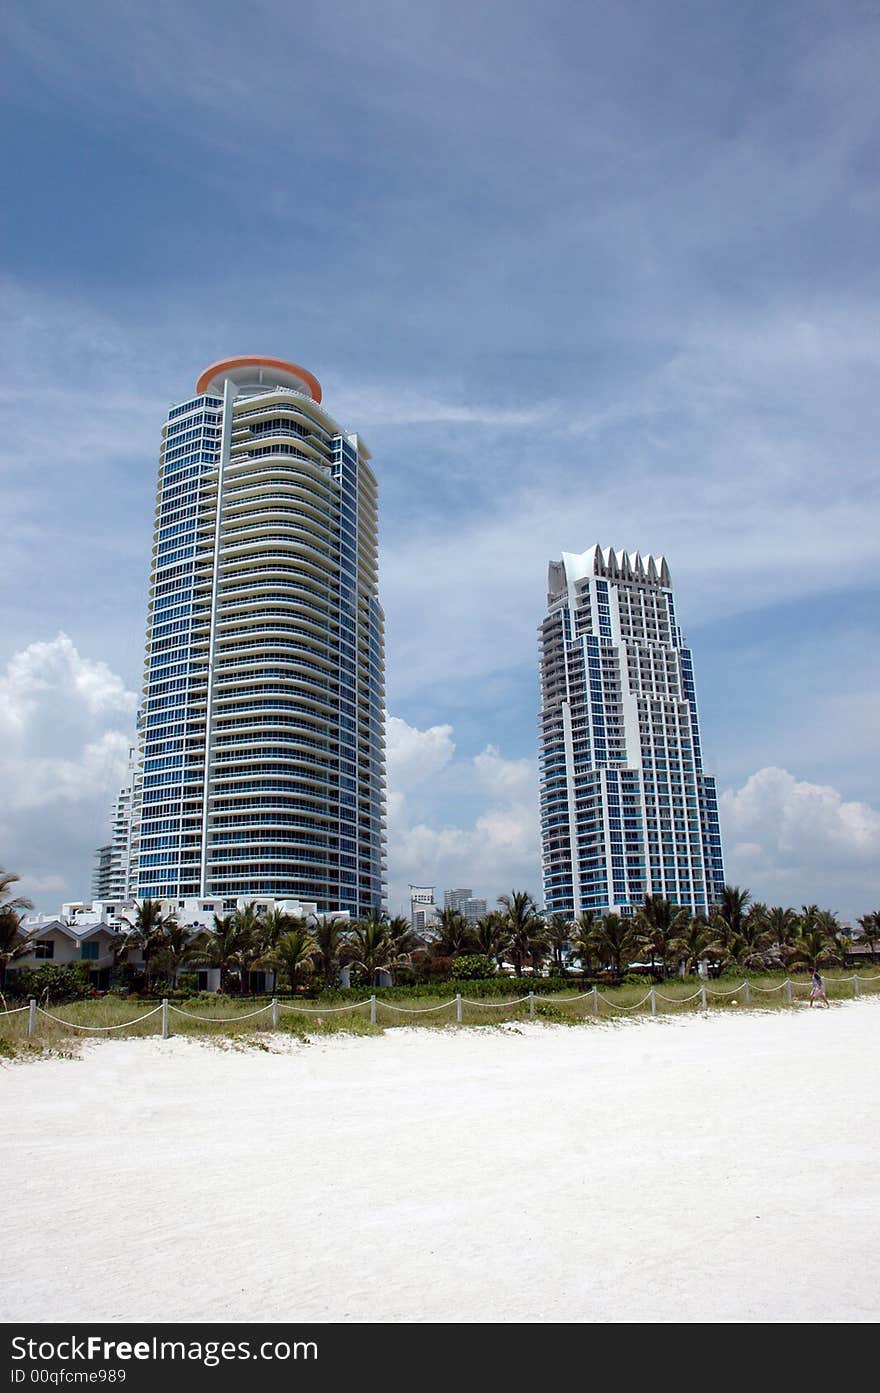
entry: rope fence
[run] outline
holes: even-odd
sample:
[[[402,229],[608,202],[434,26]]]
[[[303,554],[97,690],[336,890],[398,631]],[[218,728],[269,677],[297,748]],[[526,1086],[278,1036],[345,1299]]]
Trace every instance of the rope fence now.
[[[510,1001],[476,1000],[458,995],[433,1007],[417,1008],[405,1007],[373,995],[361,1001],[333,1007],[311,1007],[282,1002],[275,998],[260,1008],[242,1015],[213,1017],[187,1011],[163,999],[160,1005],[131,1020],[109,1025],[89,1025],[67,1020],[49,1012],[32,998],[27,1005],[0,1011],[0,1018],[29,1012],[27,1035],[35,1036],[38,1014],[67,1029],[100,1033],[129,1029],[161,1013],[161,1037],[170,1037],[170,1013],[197,1023],[231,1025],[271,1013],[273,1028],[278,1029],[280,1013],[322,1016],[357,1011],[369,1006],[371,1025],[377,1025],[379,1009],[407,1015],[428,1015],[455,1008],[457,1024],[464,1023],[464,1008],[510,1010],[527,1003],[529,1017],[534,1020],[537,1007],[543,1004],[566,1006],[589,999],[594,1017],[600,1015],[600,1002],[613,1011],[628,1013],[640,1011],[649,1003],[652,1016],[658,1014],[658,1001],[674,1007],[687,1005],[699,999],[703,1011],[709,1010],[710,998],[731,998],[741,995],[746,1006],[751,1005],[751,993],[771,994],[782,991],[787,1006],[793,1005],[793,990],[811,992],[812,984],[787,979],[771,987],[756,986],[747,979],[730,990],[711,988],[702,982],[698,991],[686,997],[669,996],[652,987],[637,1003],[625,1004],[612,1000],[596,987],[574,996],[551,999],[532,992]],[[860,977],[854,973],[850,979],[846,977],[827,979],[832,986],[852,982],[854,999],[860,999],[862,983],[880,981],[880,974]]]
[[[134,1020],[106,1026],[88,1025],[66,1021],[50,1013],[41,1007],[35,1007],[39,1013],[56,1023],[69,1028],[87,1031],[98,1031],[103,1032],[128,1028],[139,1023],[164,1010],[164,1003]],[[34,1033],[30,1028],[29,1035]]]

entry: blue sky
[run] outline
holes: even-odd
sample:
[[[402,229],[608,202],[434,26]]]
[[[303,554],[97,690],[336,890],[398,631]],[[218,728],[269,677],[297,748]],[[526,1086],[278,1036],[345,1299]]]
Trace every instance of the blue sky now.
[[[292,357],[319,375],[330,410],[372,448],[382,495],[382,598],[387,612],[391,903],[397,909],[408,882],[469,885],[491,899],[515,885],[539,893],[535,779],[536,627],[542,615],[547,560],[592,543],[666,553],[695,659],[707,761],[719,778],[728,875],[772,902],[822,901],[850,916],[880,904],[880,738],[876,719],[880,318],[877,259],[880,20],[875,4],[541,3],[213,4],[11,0],[0,90],[4,128],[2,412],[7,594],[0,648],[5,807],[0,813],[1,862],[20,871],[41,908],[87,893],[92,848],[102,839],[139,684],[156,457],[162,419],[209,361],[240,351]]]

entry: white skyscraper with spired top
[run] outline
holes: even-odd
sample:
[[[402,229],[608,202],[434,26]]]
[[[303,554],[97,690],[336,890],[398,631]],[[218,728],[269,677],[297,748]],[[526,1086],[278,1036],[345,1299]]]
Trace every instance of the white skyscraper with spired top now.
[[[696,913],[705,913],[719,899],[724,880],[715,780],[704,773],[692,658],[676,619],[670,574],[666,559],[594,547],[580,554],[565,553],[549,565],[547,613],[540,630],[541,715],[540,720],[541,821],[544,898],[547,909],[575,919],[581,912],[635,914],[647,894],[659,895]]]

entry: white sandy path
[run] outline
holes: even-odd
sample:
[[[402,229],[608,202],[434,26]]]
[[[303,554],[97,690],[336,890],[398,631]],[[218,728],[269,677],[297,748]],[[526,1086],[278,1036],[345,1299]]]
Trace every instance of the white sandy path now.
[[[880,1191],[878,1187],[880,999],[810,1011],[724,1015],[573,1028],[536,1025],[509,1030],[391,1031],[381,1038],[332,1038],[271,1053],[223,1049],[186,1039],[102,1042],[86,1046],[81,1061],[50,1060],[0,1069],[2,1174],[6,1179],[0,1288],[0,1319],[10,1320],[629,1321],[827,1321],[876,1319],[880,1274]]]

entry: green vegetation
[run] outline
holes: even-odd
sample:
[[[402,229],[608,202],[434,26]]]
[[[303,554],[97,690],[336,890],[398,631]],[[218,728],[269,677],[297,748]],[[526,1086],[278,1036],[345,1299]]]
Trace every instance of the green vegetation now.
[[[154,900],[141,903],[129,933],[118,935],[112,991],[102,995],[90,988],[85,965],[44,964],[10,973],[6,991],[19,1002],[33,997],[61,1023],[39,1014],[36,1037],[27,1039],[28,1013],[0,1016],[0,1036],[5,1052],[57,1047],[77,1034],[75,1026],[101,1027],[110,1034],[153,1035],[161,1031],[161,1012],[140,1019],[164,997],[170,1001],[169,1027],[173,1034],[260,1037],[273,1026],[267,990],[280,1000],[278,1030],[291,1034],[375,1033],[395,1024],[439,1028],[458,1023],[454,997],[462,996],[462,1024],[478,1026],[532,1018],[556,1022],[600,1021],[651,1010],[650,993],[658,1014],[701,1010],[704,991],[712,1009],[777,1009],[789,1005],[785,977],[822,969],[831,1000],[854,996],[856,975],[865,994],[880,986],[880,972],[867,965],[854,975],[847,960],[854,936],[831,912],[810,904],[799,909],[753,903],[749,890],[728,885],[710,917],[695,916],[658,896],[649,896],[635,916],[582,914],[576,922],[541,914],[530,894],[515,890],[499,898],[498,907],[473,925],[452,909],[443,910],[432,938],[419,939],[406,919],[373,914],[351,925],[330,915],[301,919],[282,913],[262,914],[254,902],[216,919],[213,930],[187,931]],[[29,902],[11,893],[18,877],[0,871],[0,971],[31,947],[21,923]],[[220,970],[221,993],[197,994],[192,968],[209,964]],[[861,916],[858,936],[871,955],[880,944],[880,911]],[[364,999],[377,999],[375,1024]],[[143,963],[127,961],[132,949],[139,949]],[[343,969],[352,986],[341,987]],[[735,992],[745,977],[750,987]]]
[[[536,980],[533,1004],[529,999],[529,983],[495,979],[482,982],[454,981],[437,988],[429,986],[291,996],[279,1000],[278,1034],[302,1038],[335,1034],[375,1035],[395,1026],[441,1029],[457,1026],[455,996],[462,996],[462,1025],[472,1027],[516,1025],[530,1019],[559,1024],[597,1024],[651,1014],[651,980],[629,978],[620,984],[577,989],[564,982],[553,991],[551,978]],[[161,1034],[161,1002],[108,995],[97,999],[74,1001],[38,1014],[36,1036],[27,1037],[28,1012],[0,1017],[0,1056],[10,1058],[69,1049],[75,1038],[153,1037]],[[700,987],[706,987],[708,1009],[724,1011],[788,1009],[785,971],[734,971],[704,984],[681,978],[671,979],[654,988],[657,1016],[701,1012]],[[221,1043],[238,1039],[265,1046],[273,1029],[271,1000],[202,993],[169,1006],[169,1030],[174,1036],[192,1036]],[[860,996],[880,994],[880,971],[865,969],[855,973],[825,975],[830,1000],[852,1000],[856,994],[855,978]],[[793,1001],[807,1001],[808,979],[794,980]],[[376,1025],[371,1024],[369,996],[376,996]],[[102,1027],[104,1030],[78,1031],[75,1027]]]
[[[22,932],[21,923],[24,912],[33,908],[32,902],[24,897],[15,896],[10,893],[14,885],[19,881],[20,877],[12,873],[0,870],[0,988],[4,987],[6,968],[13,961],[30,950],[30,937]]]

